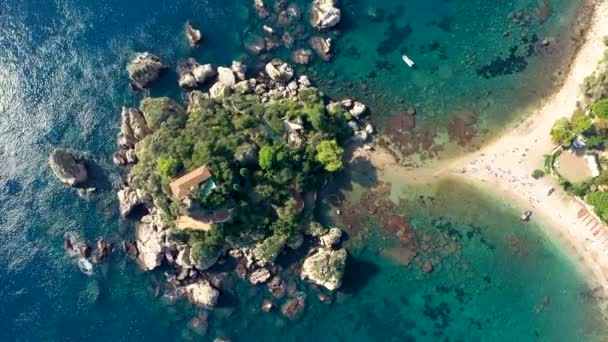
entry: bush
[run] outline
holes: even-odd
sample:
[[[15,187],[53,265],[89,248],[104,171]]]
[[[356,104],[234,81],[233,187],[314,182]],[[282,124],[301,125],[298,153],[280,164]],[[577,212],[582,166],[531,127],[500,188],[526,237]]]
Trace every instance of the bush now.
[[[569,147],[572,143],[575,138],[575,134],[572,132],[572,128],[570,122],[565,118],[561,118],[556,121],[553,126],[551,132],[552,143],[563,145],[565,147]]]
[[[593,125],[591,118],[583,113],[576,113],[572,118],[571,126],[573,131],[576,135],[588,133],[592,129]]]
[[[606,139],[600,136],[595,135],[590,137],[586,140],[586,144],[587,148],[594,149],[604,149],[605,140]]]
[[[283,236],[278,235],[274,235],[270,237],[257,244],[252,253],[258,259],[262,260],[267,263],[274,263],[285,245],[287,239]]]
[[[176,176],[182,167],[182,162],[172,157],[162,158],[158,160],[157,165],[157,171],[163,176],[168,178],[172,178]]]
[[[321,142],[316,146],[317,155],[317,159],[325,166],[325,170],[330,172],[334,172],[342,168],[342,159],[343,149],[337,145],[336,140],[326,140]]]
[[[593,206],[597,214],[602,217],[603,220],[608,220],[608,193],[601,191],[595,191],[597,192],[592,192],[587,195],[586,199],[589,204]]]
[[[539,179],[543,177],[544,177],[545,173],[543,170],[537,169],[533,171],[532,176],[535,179]]]
[[[607,119],[608,117],[608,99],[604,99],[597,101],[591,106],[592,113],[602,119]]]
[[[166,122],[173,126],[180,126],[185,122],[186,116],[184,108],[171,99],[166,97],[160,98],[146,98],[141,101],[140,105],[140,109],[143,113],[147,123],[151,129],[156,130],[160,128],[162,123]]]

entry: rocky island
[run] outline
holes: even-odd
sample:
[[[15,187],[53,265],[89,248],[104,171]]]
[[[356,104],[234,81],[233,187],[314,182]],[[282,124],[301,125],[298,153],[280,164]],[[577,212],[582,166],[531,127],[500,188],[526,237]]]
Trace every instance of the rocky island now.
[[[314,213],[318,190],[343,168],[343,152],[347,142],[365,142],[373,130],[366,117],[367,106],[351,99],[331,101],[303,75],[297,76],[291,66],[277,58],[266,63],[257,78],[246,78],[247,69],[243,63],[235,62],[229,67],[202,65],[191,58],[178,66],[179,84],[184,91],[186,107],[170,98],[142,98],[139,108],[123,108],[121,129],[117,140],[119,148],[113,159],[117,165],[129,167],[128,174],[118,193],[121,214],[126,217],[137,207],[145,207],[145,214],[137,224],[134,241],[125,242],[125,250],[148,272],[166,264],[171,267],[168,295],[172,297],[188,297],[194,304],[213,308],[221,294],[221,288],[214,276],[214,266],[230,259],[238,276],[254,285],[266,285],[274,298],[281,299],[286,295],[286,285],[277,262],[282,253],[309,248],[302,261],[299,278],[334,292],[341,285],[348,254],[340,245],[342,231],[337,228],[328,229],[316,220]],[[290,298],[281,308],[287,318],[295,318],[305,305],[305,293],[291,291]],[[145,53],[137,56],[128,68],[131,80],[143,57],[153,55]],[[148,68],[150,75],[138,74],[137,79],[149,81],[158,78],[159,68]],[[152,57],[156,66],[164,65],[159,57]],[[267,312],[273,305],[269,301],[261,309]]]

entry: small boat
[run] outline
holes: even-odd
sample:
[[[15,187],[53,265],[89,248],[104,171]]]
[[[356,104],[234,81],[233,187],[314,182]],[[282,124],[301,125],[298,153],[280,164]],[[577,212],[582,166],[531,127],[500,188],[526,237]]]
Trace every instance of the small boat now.
[[[525,222],[529,221],[530,218],[532,214],[532,211],[528,210],[529,211],[525,211],[521,216],[520,219]]]
[[[415,64],[413,60],[411,60],[408,56],[404,55],[402,55],[402,58],[403,60],[410,68],[414,66]]]

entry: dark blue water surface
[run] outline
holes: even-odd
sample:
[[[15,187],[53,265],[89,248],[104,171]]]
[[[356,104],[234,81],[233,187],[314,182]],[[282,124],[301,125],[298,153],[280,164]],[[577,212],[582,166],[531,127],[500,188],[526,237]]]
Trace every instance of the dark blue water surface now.
[[[309,294],[307,314],[297,322],[286,321],[277,313],[261,314],[258,307],[268,292],[237,281],[222,295],[231,299],[211,314],[209,332],[202,337],[187,327],[188,321],[201,311],[184,302],[172,304],[154,294],[164,277],[163,272],[145,273],[118,252],[89,277],[79,272],[74,260],[66,256],[62,246],[64,233],[74,231],[90,241],[104,237],[116,245],[133,235],[133,223],[120,219],[113,189],[121,174],[111,163],[122,105],[136,105],[140,97],[130,91],[124,67],[135,52],[148,50],[161,56],[170,66],[193,54],[200,62],[228,63],[247,54],[242,41],[262,31],[251,1],[153,0],[144,1],[0,0],[0,239],[0,341],[66,341],[211,340],[218,336],[238,341],[270,340],[363,341],[545,341],[602,340],[606,335],[598,303],[588,298],[589,288],[573,263],[545,238],[506,219],[514,213],[481,195],[468,194],[468,207],[447,215],[457,198],[447,198],[433,211],[416,213],[412,206],[402,206],[417,228],[441,234],[447,225],[455,232],[477,231],[481,236],[462,240],[459,257],[442,259],[434,273],[424,275],[395,261],[386,251],[392,241],[371,223],[365,234],[352,232],[364,242],[352,246],[353,261],[344,289],[330,305],[320,303],[313,291],[303,284],[296,285]],[[335,34],[337,52],[333,64],[315,64],[305,71],[317,82],[325,84],[333,71],[341,75],[339,86],[352,81],[354,94],[362,82],[371,89],[359,95],[382,108],[400,109],[409,103],[419,107],[425,125],[438,127],[435,138],[437,145],[449,140],[443,119],[456,112],[483,109],[484,121],[503,121],[506,107],[518,108],[520,91],[511,85],[533,78],[548,57],[530,56],[524,70],[487,79],[475,71],[507,53],[515,38],[503,38],[503,31],[510,28],[507,13],[520,9],[534,16],[537,0],[500,1],[496,0],[447,1],[343,0],[345,18]],[[49,152],[60,145],[87,153],[100,191],[87,199],[61,185],[52,175],[47,163]],[[530,24],[526,30],[543,36],[562,34],[575,15],[578,1],[551,0],[552,16],[543,24]],[[205,44],[192,53],[183,35],[183,24],[190,18],[205,34]],[[168,72],[150,94],[179,97],[174,73]],[[508,244],[513,235],[530,244],[526,256],[514,258]],[[415,57],[420,66],[416,74],[398,61],[403,50]],[[459,217],[479,210],[496,216],[473,227],[471,218]],[[348,93],[349,87],[327,89],[329,94]],[[444,223],[436,225],[437,211],[443,211]],[[389,118],[388,112],[373,112],[380,118]],[[551,303],[537,310],[548,295]],[[404,37],[390,34],[401,27]],[[486,203],[480,210],[474,201]]]

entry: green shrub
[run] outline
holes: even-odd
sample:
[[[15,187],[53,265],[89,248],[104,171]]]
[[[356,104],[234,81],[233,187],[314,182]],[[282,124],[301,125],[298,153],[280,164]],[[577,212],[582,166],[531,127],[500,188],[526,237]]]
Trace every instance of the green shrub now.
[[[274,235],[270,237],[257,244],[252,253],[258,259],[262,260],[267,263],[274,263],[285,245],[287,238],[283,236],[278,235]]]
[[[572,143],[575,138],[574,132],[572,132],[572,128],[569,120],[565,118],[561,118],[556,121],[553,126],[551,132],[552,143],[563,145],[565,147],[569,147]]]
[[[602,119],[607,119],[608,117],[608,99],[604,99],[597,101],[591,106],[592,113]]]
[[[182,162],[172,157],[162,158],[158,160],[157,165],[157,171],[163,176],[168,178],[172,178],[176,176],[182,167]]]
[[[151,129],[156,130],[160,128],[162,123],[167,123],[172,126],[180,126],[185,122],[186,116],[185,109],[171,99],[166,97],[162,97],[160,98],[146,98],[141,101],[140,105],[140,109],[143,113],[147,123]]]
[[[539,179],[543,177],[544,177],[545,173],[543,170],[537,169],[533,171],[532,176],[535,179]]]
[[[605,220],[608,220],[608,193],[601,191],[596,191],[588,194],[586,198],[587,202],[594,207],[597,214]]]
[[[321,142],[316,146],[317,155],[317,159],[324,165],[325,169],[330,172],[334,172],[342,168],[342,155],[344,151],[341,147],[340,148],[335,140],[326,140]]]
[[[582,134],[588,133],[592,129],[593,125],[591,118],[583,113],[577,113],[572,117],[571,124],[573,132],[577,135]]]

